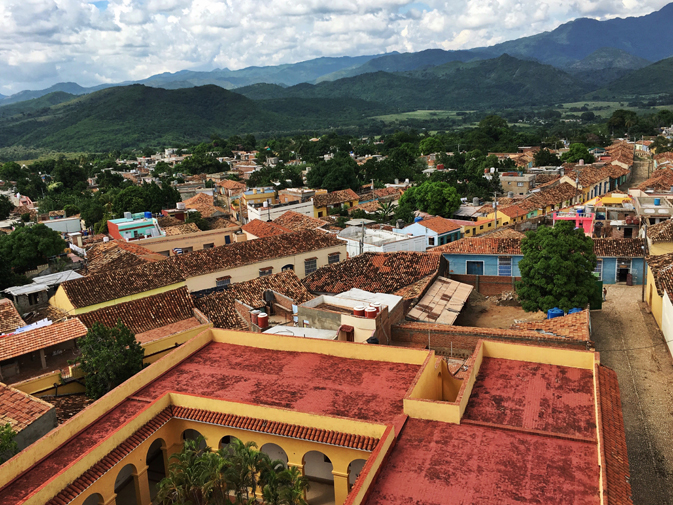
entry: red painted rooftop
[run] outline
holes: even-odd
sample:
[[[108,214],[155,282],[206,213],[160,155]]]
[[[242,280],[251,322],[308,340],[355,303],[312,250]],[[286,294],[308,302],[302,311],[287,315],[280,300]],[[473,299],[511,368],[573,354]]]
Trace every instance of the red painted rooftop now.
[[[485,358],[460,425],[414,419],[408,419],[393,450],[370,491],[367,505],[400,504],[518,504],[559,504],[590,505],[599,503],[599,475],[593,394],[592,371],[502,359]]]
[[[251,347],[212,342],[136,393],[133,398],[154,400],[169,391],[292,409],[302,412],[345,417],[388,424],[403,413],[403,398],[421,366],[385,362],[356,360],[319,354],[268,350]],[[52,453],[46,458],[0,491],[0,505],[22,504],[26,497],[138,414],[148,404],[143,401],[126,400]]]

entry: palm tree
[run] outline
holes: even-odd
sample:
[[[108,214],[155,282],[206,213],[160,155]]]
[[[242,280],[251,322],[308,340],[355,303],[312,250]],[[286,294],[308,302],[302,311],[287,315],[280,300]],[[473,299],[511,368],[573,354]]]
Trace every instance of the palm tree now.
[[[388,222],[391,218],[394,213],[394,206],[392,202],[379,202],[379,206],[376,212],[376,217],[379,222]]]
[[[257,476],[261,469],[268,464],[269,459],[267,455],[256,449],[257,445],[253,442],[244,443],[237,439],[233,439],[228,451],[221,450],[222,456],[227,458],[227,452],[230,463],[225,473],[230,489],[234,490],[236,503],[247,503],[250,499],[255,500],[258,485]]]
[[[279,478],[283,486],[280,491],[281,499],[281,503],[284,505],[308,505],[305,497],[309,487],[309,483],[308,478],[304,476],[300,470],[296,467],[290,467],[283,471]]]
[[[279,460],[269,460],[260,471],[260,475],[259,484],[262,491],[262,496],[263,500],[266,505],[282,505],[281,492],[283,483],[282,474],[286,469],[284,461]]]
[[[157,501],[165,505],[189,503],[196,505],[205,505],[207,501],[204,492],[204,473],[201,461],[204,450],[198,449],[203,440],[202,436],[196,440],[186,440],[182,451],[171,456],[172,461],[169,466],[169,475],[158,484]],[[210,451],[207,447],[204,451]]]

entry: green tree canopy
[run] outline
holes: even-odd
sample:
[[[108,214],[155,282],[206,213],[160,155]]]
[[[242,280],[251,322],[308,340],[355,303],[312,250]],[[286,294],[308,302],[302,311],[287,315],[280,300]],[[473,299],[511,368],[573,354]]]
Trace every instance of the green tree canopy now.
[[[581,143],[574,143],[570,145],[569,150],[561,155],[561,159],[563,162],[576,163],[582,160],[588,164],[595,162],[595,157],[590,153],[585,145]]]
[[[536,167],[551,166],[561,166],[562,162],[559,157],[555,154],[551,153],[548,149],[544,148],[535,153],[534,158],[534,163]]]
[[[81,352],[76,361],[86,375],[86,395],[91,398],[98,399],[143,369],[144,350],[135,338],[134,334],[119,320],[115,327],[109,328],[99,323],[94,323],[85,336],[78,340],[78,346]]]
[[[8,218],[11,212],[14,209],[14,205],[8,197],[4,195],[0,195],[0,220],[4,220]]]
[[[8,235],[0,235],[0,263],[8,265],[17,273],[23,273],[48,262],[49,258],[63,253],[67,245],[58,232],[52,230],[42,223],[34,226],[18,228]]]
[[[4,463],[8,459],[10,458],[18,452],[18,446],[15,440],[16,434],[10,423],[6,423],[4,426],[0,426],[0,464]]]
[[[447,218],[451,217],[460,206],[460,198],[455,188],[445,182],[438,182],[426,181],[420,185],[407,189],[400,199],[399,206],[406,210],[418,210]],[[404,211],[400,210],[400,214]]]
[[[345,152],[337,152],[333,158],[327,161],[320,161],[307,173],[307,182],[310,187],[315,188],[327,189],[330,192],[349,188],[355,190],[360,184],[357,175],[359,167],[354,159]]]
[[[574,229],[573,223],[566,221],[559,221],[553,228],[541,227],[536,232],[528,232],[521,242],[523,257],[518,264],[522,279],[517,286],[517,295],[526,312],[545,311],[555,307],[568,311],[572,308],[584,308],[590,303],[595,306],[597,299],[600,295],[597,281],[593,274],[597,261],[593,249],[593,240],[584,234],[583,229]]]

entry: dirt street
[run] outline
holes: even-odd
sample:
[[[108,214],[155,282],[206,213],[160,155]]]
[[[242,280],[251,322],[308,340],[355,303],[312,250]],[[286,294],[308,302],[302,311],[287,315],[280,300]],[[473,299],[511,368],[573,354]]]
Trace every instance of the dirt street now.
[[[651,160],[648,158],[644,158],[636,157],[634,163],[633,172],[631,180],[627,183],[623,189],[627,189],[631,187],[635,187],[649,178],[649,172],[651,172]]]
[[[472,291],[467,305],[460,314],[454,324],[458,326],[480,327],[491,328],[501,328],[505,329],[510,328],[513,323],[520,320],[531,321],[545,319],[545,314],[541,312],[533,313],[526,313],[516,301],[510,301],[500,305],[496,303],[497,297],[486,297],[475,291]]]
[[[645,309],[645,304],[641,302],[641,286],[610,285],[602,311],[592,311],[593,339],[601,356],[601,363],[617,371],[620,386],[630,467],[633,501],[635,505],[673,505],[673,362],[664,343],[664,339],[653,318]]]

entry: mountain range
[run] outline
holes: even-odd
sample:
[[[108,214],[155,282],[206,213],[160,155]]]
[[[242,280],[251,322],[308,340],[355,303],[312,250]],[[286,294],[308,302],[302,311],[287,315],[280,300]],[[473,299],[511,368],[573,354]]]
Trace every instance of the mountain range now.
[[[139,81],[106,84],[85,88],[75,83],[60,83],[43,90],[22,91],[8,97],[0,97],[0,106],[40,97],[58,91],[79,95],[111,87],[137,84],[168,89],[176,89],[213,84],[226,89],[235,89],[260,83],[273,84],[286,87],[306,83],[314,84],[383,71],[388,73],[407,72],[454,62],[466,63],[497,58],[505,54],[524,60],[531,60],[550,65],[567,72],[586,84],[598,88],[650,63],[673,56],[673,2],[656,12],[640,17],[619,18],[602,21],[586,18],[575,19],[551,31],[498,44],[493,46],[454,51],[431,49],[410,53],[395,53],[350,57],[324,57],[291,64],[261,67],[250,67],[238,70],[218,69],[209,72],[185,70],[173,73],[161,73]]]

